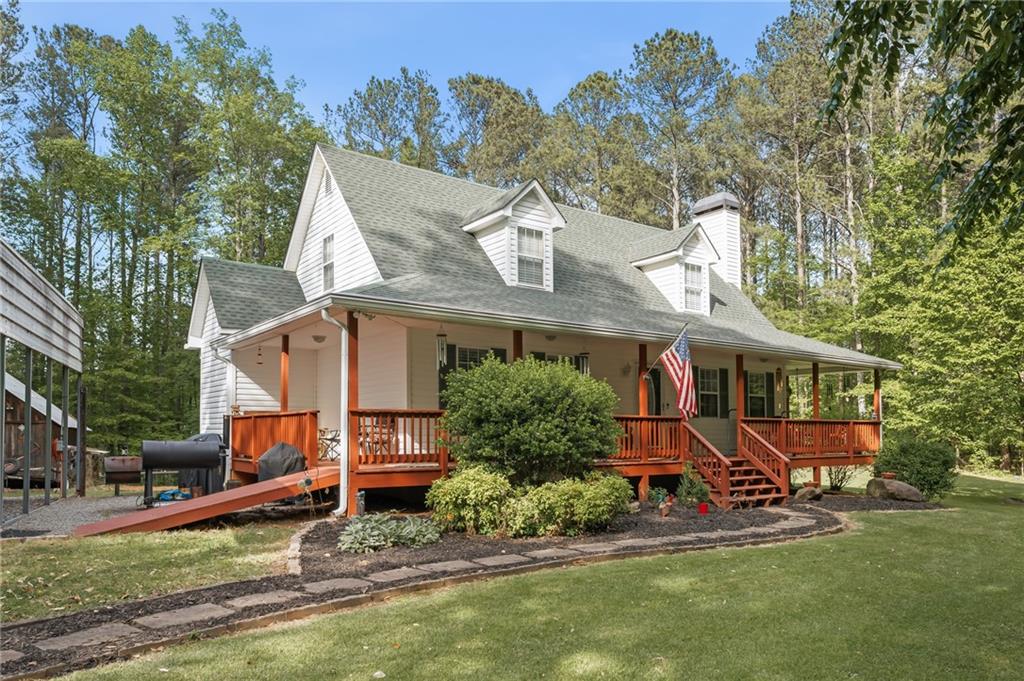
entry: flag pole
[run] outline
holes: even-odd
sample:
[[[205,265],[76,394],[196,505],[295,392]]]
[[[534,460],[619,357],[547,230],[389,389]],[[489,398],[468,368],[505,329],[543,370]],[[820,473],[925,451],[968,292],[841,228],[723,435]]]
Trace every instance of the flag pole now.
[[[681,330],[673,340],[668,345],[663,348],[662,352],[657,355],[653,362],[649,363],[648,367],[644,370],[646,374],[655,366],[667,349],[673,346],[686,331],[687,327],[689,326],[689,322],[686,322]]]

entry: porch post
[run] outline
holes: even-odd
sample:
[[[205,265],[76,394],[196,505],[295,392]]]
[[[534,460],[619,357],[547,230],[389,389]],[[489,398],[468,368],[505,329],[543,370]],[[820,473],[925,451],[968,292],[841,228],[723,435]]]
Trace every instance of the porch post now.
[[[745,417],[745,403],[744,356],[741,354],[736,354],[736,396],[737,442],[737,451],[741,442],[741,428],[743,420]]]
[[[522,330],[517,329],[513,331],[512,356],[512,361],[523,359],[523,334]]]
[[[820,400],[819,377],[819,364],[815,361],[812,365],[812,415],[814,419],[820,419]]]
[[[351,418],[351,411],[359,408],[358,345],[358,319],[353,311],[347,311],[346,324],[348,331],[348,352],[347,361],[348,385],[341,388],[347,391],[347,410],[343,413],[342,417],[349,420],[348,437],[348,453],[347,462],[340,465],[348,465],[349,479],[347,509],[347,515],[351,516],[356,513],[357,496],[359,491],[357,474],[358,464],[358,419]]]
[[[280,369],[280,412],[288,412],[289,383],[289,334],[283,334],[281,340]]]
[[[638,345],[638,414],[644,416],[648,416],[648,396],[647,373],[648,364],[647,357],[647,346],[645,342]]]
[[[873,404],[873,418],[877,420],[881,420],[881,380],[880,369],[875,368],[873,377],[874,381]]]

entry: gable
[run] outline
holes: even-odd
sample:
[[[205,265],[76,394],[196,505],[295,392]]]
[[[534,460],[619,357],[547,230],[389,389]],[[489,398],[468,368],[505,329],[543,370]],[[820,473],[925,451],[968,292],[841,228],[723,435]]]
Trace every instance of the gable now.
[[[299,249],[298,259],[295,265],[296,276],[307,300],[311,300],[333,290],[342,290],[380,280],[380,273],[358,228],[341,190],[322,159],[309,171],[314,175],[319,169],[319,177],[312,189],[315,196]],[[325,278],[325,266],[329,266],[330,274]],[[325,280],[333,285],[325,289]],[[325,246],[325,240],[329,240],[329,245]]]

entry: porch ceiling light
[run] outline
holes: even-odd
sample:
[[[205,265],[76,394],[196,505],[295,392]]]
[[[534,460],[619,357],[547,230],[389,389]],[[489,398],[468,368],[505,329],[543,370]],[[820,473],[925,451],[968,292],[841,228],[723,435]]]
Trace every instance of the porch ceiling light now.
[[[311,339],[315,342],[313,343],[321,344],[326,340],[326,336],[325,335],[321,335],[317,334],[319,335],[313,335]]]
[[[257,352],[257,356],[256,360],[257,365],[262,365],[263,363],[262,351],[262,347],[258,345]]]

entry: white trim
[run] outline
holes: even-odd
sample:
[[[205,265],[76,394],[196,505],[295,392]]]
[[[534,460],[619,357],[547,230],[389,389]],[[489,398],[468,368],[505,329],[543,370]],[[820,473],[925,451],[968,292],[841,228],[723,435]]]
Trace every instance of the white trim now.
[[[565,218],[538,181],[534,179],[528,182],[517,194],[510,199],[499,209],[462,226],[463,231],[472,234],[493,224],[504,218],[509,218],[512,214],[512,207],[532,192],[536,193],[548,213],[551,220],[552,230],[558,230],[564,228],[566,224]]]
[[[676,257],[680,256],[684,250],[687,243],[695,236],[699,234],[701,239],[715,257],[707,259],[709,263],[716,263],[721,260],[721,256],[710,239],[702,226],[698,223],[691,234],[675,248],[664,252],[635,261],[630,261],[632,266],[640,268]]]

